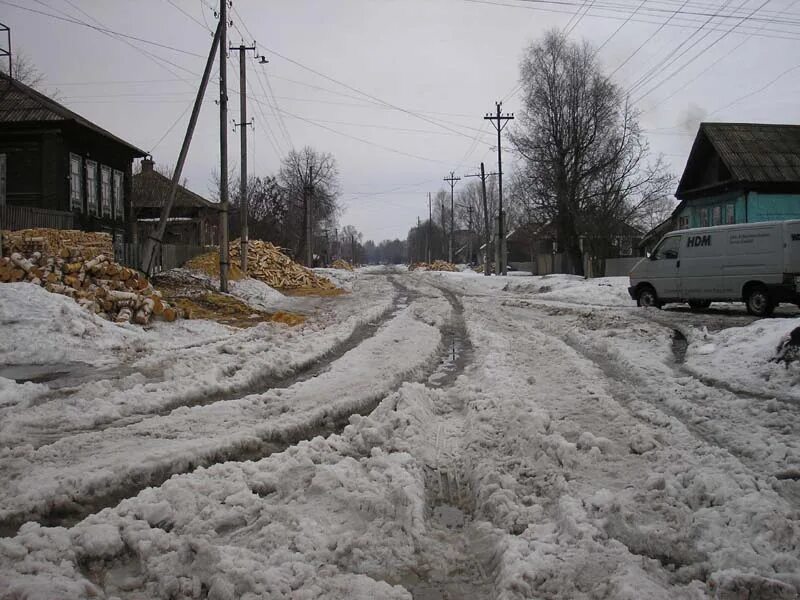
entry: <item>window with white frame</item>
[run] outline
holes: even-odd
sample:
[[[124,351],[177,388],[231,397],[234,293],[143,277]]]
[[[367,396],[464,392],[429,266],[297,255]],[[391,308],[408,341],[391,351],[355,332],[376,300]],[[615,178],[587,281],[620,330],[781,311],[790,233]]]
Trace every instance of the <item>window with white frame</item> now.
[[[687,216],[681,216],[678,220],[678,229],[685,229],[689,228],[689,217]]]
[[[97,189],[97,161],[86,160],[86,187],[87,213],[91,215],[98,215]]]
[[[70,154],[70,205],[73,210],[83,211],[83,201],[82,184],[83,180],[82,173],[82,160],[80,156],[74,154]]]
[[[726,224],[735,224],[735,204],[728,204],[726,208]]]
[[[6,180],[7,166],[6,168],[7,154],[0,154],[0,206],[4,206],[6,203]]]
[[[124,214],[123,189],[123,173],[115,170],[113,173],[113,191],[114,213],[114,219],[124,220],[125,216]]]
[[[110,167],[103,165],[101,168],[101,212],[103,217],[108,216],[110,217],[112,213],[111,199],[112,193],[112,171]]]
[[[709,224],[709,216],[708,212],[709,212],[707,208],[704,207],[699,209],[699,221],[701,227],[707,227]]]
[[[721,210],[722,210],[721,206],[714,206],[713,209],[713,225],[720,225],[722,222]]]

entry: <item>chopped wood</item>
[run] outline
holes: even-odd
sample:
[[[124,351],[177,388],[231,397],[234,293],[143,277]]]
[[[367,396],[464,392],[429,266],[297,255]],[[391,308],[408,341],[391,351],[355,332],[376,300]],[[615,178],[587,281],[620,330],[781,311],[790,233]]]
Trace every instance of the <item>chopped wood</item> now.
[[[3,250],[9,256],[0,256],[0,283],[25,281],[44,287],[47,291],[71,297],[82,307],[104,318],[121,323],[133,322],[144,326],[155,316],[172,322],[182,313],[164,301],[145,276],[139,272],[113,262],[110,258],[113,254],[109,234],[39,229],[14,232],[3,232]]]
[[[247,275],[260,280],[273,288],[286,290],[302,288],[329,289],[336,289],[335,285],[329,280],[300,265],[281,252],[279,248],[270,243],[259,240],[251,240],[248,244],[248,264]],[[230,255],[232,261],[239,261],[241,256],[241,241],[237,239],[230,243]]]

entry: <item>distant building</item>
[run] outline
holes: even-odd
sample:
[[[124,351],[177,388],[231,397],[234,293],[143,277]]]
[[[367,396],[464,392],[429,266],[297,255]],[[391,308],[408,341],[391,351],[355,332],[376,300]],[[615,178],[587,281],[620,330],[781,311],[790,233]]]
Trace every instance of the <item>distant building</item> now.
[[[48,226],[110,232],[119,240],[129,226],[133,159],[147,155],[144,151],[121,139],[44,95],[4,74],[0,74],[0,183],[0,207],[3,217],[3,227],[18,228],[33,226]]]
[[[162,242],[166,244],[201,246],[216,245],[218,241],[219,204],[211,202],[183,186],[179,185]],[[141,244],[155,230],[160,219],[161,209],[169,194],[171,187],[171,179],[155,170],[153,159],[146,158],[141,161],[141,171],[133,176],[132,208],[134,217],[133,222],[133,238]]]
[[[800,218],[800,125],[726,123],[701,123],[675,196],[680,202],[671,217],[647,234],[641,244],[650,250],[665,233],[676,229]]]

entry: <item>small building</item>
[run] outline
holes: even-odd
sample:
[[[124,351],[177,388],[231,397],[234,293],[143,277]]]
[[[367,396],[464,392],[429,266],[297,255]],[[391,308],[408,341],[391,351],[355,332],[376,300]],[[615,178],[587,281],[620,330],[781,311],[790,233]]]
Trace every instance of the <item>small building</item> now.
[[[133,158],[146,156],[144,151],[114,135],[48,97],[0,72],[0,179],[4,184],[0,189],[0,208],[5,216],[3,227],[50,226],[109,232],[119,239],[129,230]]]
[[[717,225],[793,219],[800,218],[800,126],[792,125],[726,123],[701,123],[675,196],[681,203],[674,213],[675,228],[689,228]]]
[[[167,244],[198,246],[217,245],[220,204],[211,202],[179,184],[162,243]],[[141,161],[141,170],[133,176],[132,208],[133,212],[133,240],[141,244],[157,228],[160,218],[161,210],[169,194],[171,187],[171,179],[155,170],[153,159],[148,157]]]

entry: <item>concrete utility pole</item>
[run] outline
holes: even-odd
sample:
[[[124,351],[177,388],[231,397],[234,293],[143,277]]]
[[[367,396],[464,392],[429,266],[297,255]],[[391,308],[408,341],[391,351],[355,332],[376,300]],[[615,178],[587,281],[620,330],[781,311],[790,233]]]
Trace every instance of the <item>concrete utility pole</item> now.
[[[248,185],[247,176],[247,126],[253,126],[253,121],[247,122],[246,91],[246,69],[245,56],[247,50],[256,50],[255,46],[244,46],[243,44],[238,46],[239,55],[240,87],[240,123],[234,123],[234,129],[239,126],[241,135],[241,160],[240,183],[240,221],[241,231],[240,235],[241,249],[241,269],[243,273],[247,273],[247,257],[249,237],[248,228],[248,196],[247,189]],[[230,50],[238,49],[231,46]]]
[[[429,213],[429,218],[427,230],[427,242],[426,255],[427,263],[430,264],[431,260],[431,251],[432,217],[432,213],[431,194],[429,191],[428,195]]]
[[[490,221],[486,189],[486,179],[488,176],[497,175],[497,173],[485,173],[484,163],[482,161],[480,174],[476,174],[464,175],[465,178],[472,177],[480,177],[482,185],[482,200],[484,216],[484,225],[485,229],[484,236],[484,241],[486,250],[486,254],[484,262],[484,275],[488,277],[491,273],[489,256],[490,258],[491,234]]]
[[[492,115],[488,113],[484,116],[484,120],[490,120],[497,131],[498,149],[498,185],[499,201],[498,228],[498,246],[496,250],[498,257],[497,274],[506,275],[507,271],[506,264],[505,248],[506,244],[504,228],[505,222],[503,210],[502,179],[502,163],[501,140],[501,133],[509,121],[514,119],[514,113],[503,115],[501,113],[502,102],[496,102],[496,114]]]
[[[311,164],[308,167],[308,179],[305,188],[305,215],[306,237],[306,266],[310,268],[313,267],[312,228],[312,207],[313,185],[312,181],[313,171]]]
[[[449,182],[451,187],[451,203],[450,226],[448,261],[453,264],[454,224],[454,187],[456,182],[460,180],[460,178],[454,176],[454,172],[452,170],[449,177],[444,178],[444,181]]]
[[[171,181],[170,192],[162,207],[158,226],[145,242],[140,267],[146,274],[151,275],[154,267],[155,252],[162,242],[171,210],[175,200],[179,183],[198,118],[218,47],[220,43],[223,26],[223,22],[221,19],[214,36],[212,44],[203,74],[200,86],[196,95],[194,106]]]
[[[220,14],[219,18],[220,30],[219,59],[220,87],[220,202],[221,206],[220,217],[220,292],[228,293],[229,244],[228,239],[228,212],[229,208],[228,187],[228,165],[227,128],[228,124],[227,103],[227,6],[228,0],[221,0],[220,5]]]

